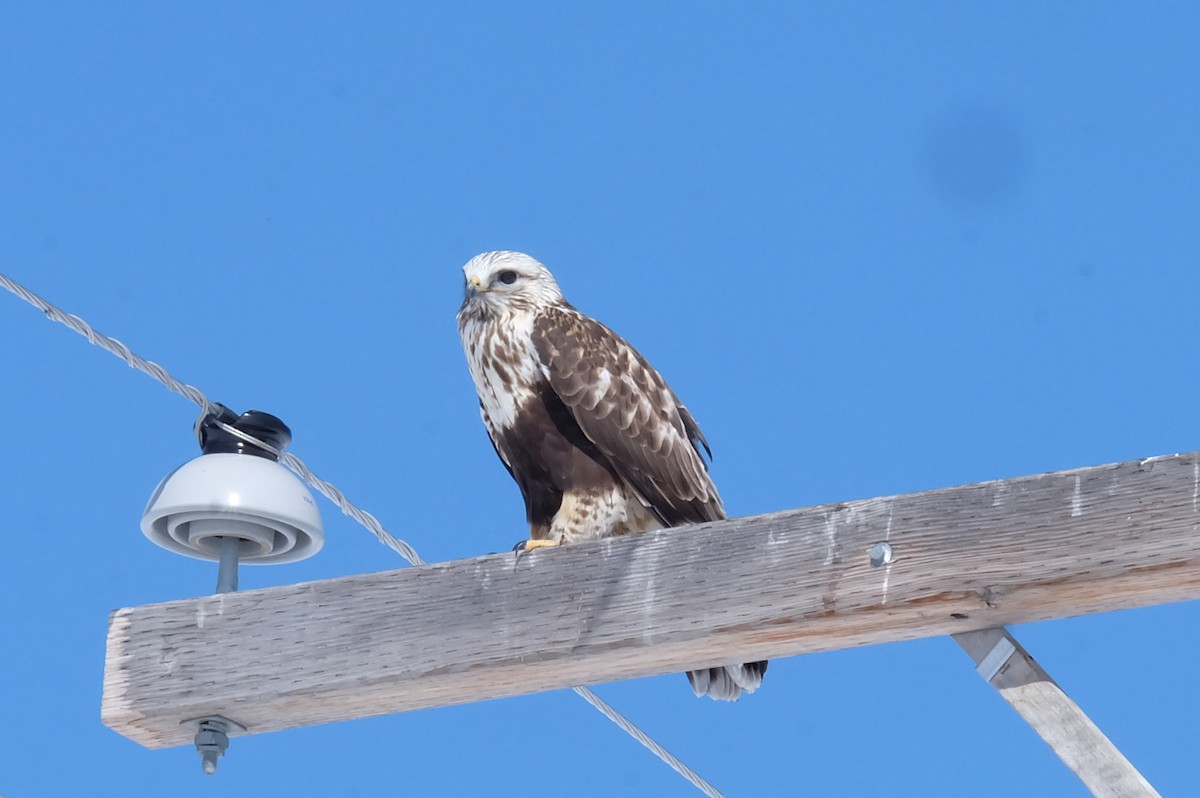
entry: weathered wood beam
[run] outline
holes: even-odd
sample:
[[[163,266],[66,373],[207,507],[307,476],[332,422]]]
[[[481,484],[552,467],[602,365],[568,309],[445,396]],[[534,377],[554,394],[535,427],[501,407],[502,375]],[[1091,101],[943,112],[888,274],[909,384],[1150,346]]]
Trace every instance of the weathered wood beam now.
[[[1006,629],[995,628],[955,634],[954,639],[972,658],[980,675],[1022,716],[1097,798],[1160,798],[1159,794],[1079,707],[1013,637]]]
[[[253,733],[742,661],[953,633],[1200,597],[1200,458],[1192,453],[883,498],[833,504],[530,553],[516,567],[510,554],[118,610],[111,615],[102,712],[104,723],[150,748],[189,742],[183,720],[216,713],[231,718]],[[873,567],[870,552],[883,541],[891,545],[891,562]]]

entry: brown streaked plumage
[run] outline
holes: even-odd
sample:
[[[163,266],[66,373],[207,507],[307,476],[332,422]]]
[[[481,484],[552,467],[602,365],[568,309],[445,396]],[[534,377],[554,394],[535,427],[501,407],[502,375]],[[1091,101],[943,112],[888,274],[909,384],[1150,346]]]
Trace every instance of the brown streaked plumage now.
[[[530,548],[645,531],[670,526],[724,519],[725,510],[700,451],[709,448],[695,420],[659,374],[625,339],[568,304],[546,266],[518,252],[488,252],[465,264],[466,292],[458,317],[459,331],[480,402],[482,418],[497,453],[522,492],[530,525]],[[687,673],[696,694],[730,701],[759,687],[767,662],[718,666]]]

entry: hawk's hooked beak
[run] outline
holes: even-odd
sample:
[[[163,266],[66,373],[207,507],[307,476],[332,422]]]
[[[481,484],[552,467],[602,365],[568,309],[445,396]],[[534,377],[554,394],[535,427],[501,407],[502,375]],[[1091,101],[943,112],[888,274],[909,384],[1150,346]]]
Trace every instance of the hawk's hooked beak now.
[[[484,286],[479,277],[474,274],[466,278],[464,285],[465,298],[470,299],[487,290],[486,286]]]

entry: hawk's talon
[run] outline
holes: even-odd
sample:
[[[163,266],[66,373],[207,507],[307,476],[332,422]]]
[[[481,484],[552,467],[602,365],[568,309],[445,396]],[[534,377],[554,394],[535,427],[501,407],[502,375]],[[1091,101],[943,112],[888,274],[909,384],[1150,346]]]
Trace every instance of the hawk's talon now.
[[[530,539],[518,542],[513,548],[515,555],[515,563],[519,561],[522,554],[541,548],[554,547],[560,545],[561,540],[539,539]]]

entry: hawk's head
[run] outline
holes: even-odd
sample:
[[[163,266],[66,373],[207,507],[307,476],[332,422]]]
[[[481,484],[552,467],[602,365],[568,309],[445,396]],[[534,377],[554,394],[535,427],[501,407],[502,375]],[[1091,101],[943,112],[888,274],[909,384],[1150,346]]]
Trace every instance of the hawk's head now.
[[[542,308],[562,303],[563,297],[556,280],[543,264],[523,253],[508,251],[495,251],[481,254],[471,259],[464,267],[464,300],[459,314],[476,314],[483,316],[506,314],[523,311],[536,311]]]

